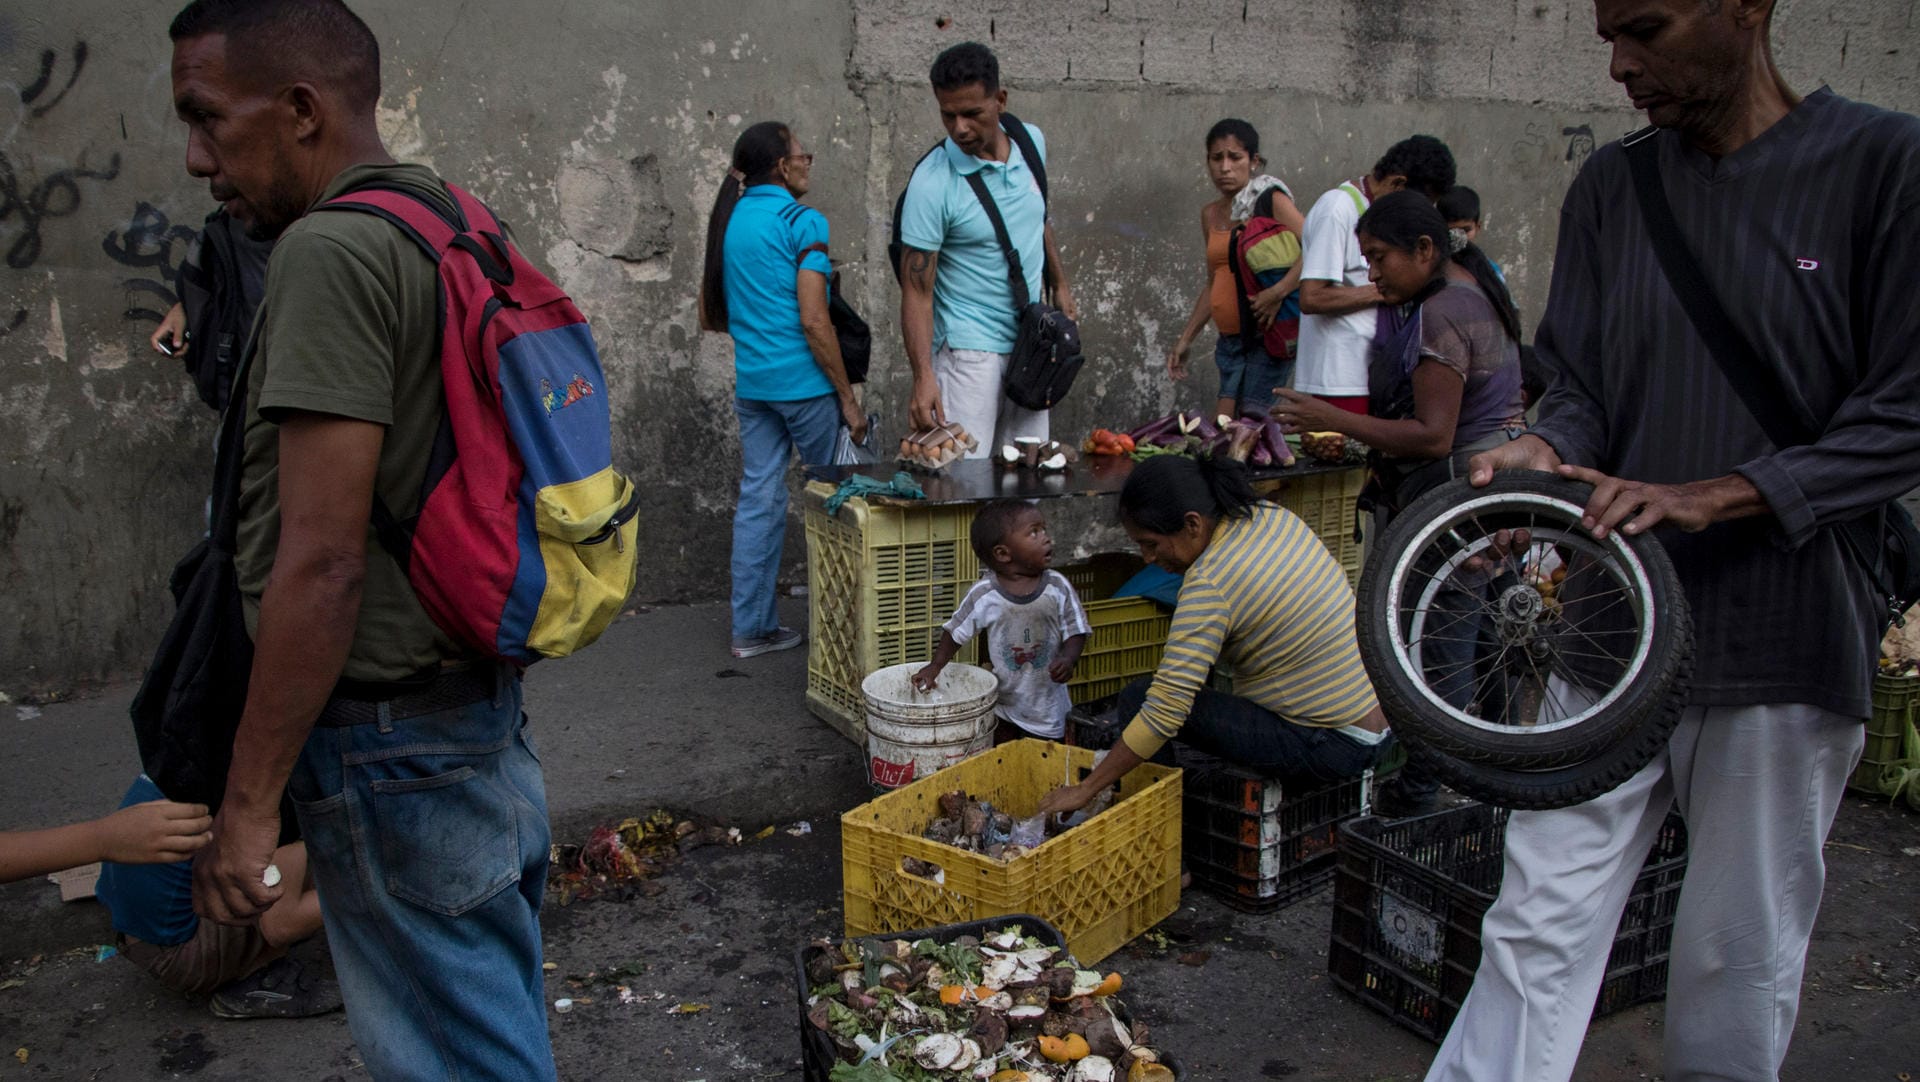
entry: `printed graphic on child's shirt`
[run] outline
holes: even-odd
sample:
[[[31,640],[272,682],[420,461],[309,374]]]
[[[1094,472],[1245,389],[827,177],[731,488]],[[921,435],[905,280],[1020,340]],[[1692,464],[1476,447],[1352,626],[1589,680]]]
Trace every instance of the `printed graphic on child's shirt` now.
[[[1040,642],[1034,642],[1034,628],[1030,625],[1020,628],[1022,641],[1018,643],[991,643],[997,647],[1002,646],[994,660],[995,665],[1009,672],[1016,672],[1023,669],[1044,670],[1050,665],[1054,651],[1054,644],[1043,635]],[[1050,629],[1043,625],[1042,632]]]

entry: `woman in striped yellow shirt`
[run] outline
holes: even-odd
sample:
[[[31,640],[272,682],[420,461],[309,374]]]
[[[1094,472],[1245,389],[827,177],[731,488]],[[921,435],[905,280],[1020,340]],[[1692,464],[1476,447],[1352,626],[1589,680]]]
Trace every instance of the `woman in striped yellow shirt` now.
[[[1131,474],[1119,498],[1120,521],[1147,561],[1184,576],[1164,655],[1155,676],[1125,688],[1118,701],[1122,716],[1131,718],[1119,742],[1084,782],[1053,791],[1040,804],[1045,813],[1076,809],[1173,739],[1286,783],[1315,786],[1357,776],[1373,764],[1387,725],[1361,661],[1355,637],[1354,597],[1343,572],[1318,538],[1297,515],[1256,497],[1242,465],[1169,456],[1144,461]],[[1220,661],[1233,666],[1235,695],[1207,689],[1208,673]]]

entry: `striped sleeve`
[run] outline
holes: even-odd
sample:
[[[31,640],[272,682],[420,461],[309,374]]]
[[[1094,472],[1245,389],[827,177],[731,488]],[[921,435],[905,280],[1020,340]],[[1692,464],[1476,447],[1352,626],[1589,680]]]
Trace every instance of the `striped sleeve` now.
[[[994,594],[994,587],[989,579],[983,578],[970,589],[953,615],[943,626],[943,630],[959,645],[964,645],[974,637],[991,616],[988,603]]]
[[[1061,636],[1063,640],[1079,635],[1091,635],[1091,630],[1089,620],[1080,599],[1069,581],[1062,575],[1057,572],[1050,572],[1052,578],[1061,595],[1062,614],[1061,627]]]
[[[1142,709],[1121,736],[1127,747],[1143,758],[1149,758],[1177,734],[1190,713],[1197,694],[1204,687],[1221,653],[1232,618],[1229,600],[1210,578],[1191,569],[1181,590],[1163,656]]]

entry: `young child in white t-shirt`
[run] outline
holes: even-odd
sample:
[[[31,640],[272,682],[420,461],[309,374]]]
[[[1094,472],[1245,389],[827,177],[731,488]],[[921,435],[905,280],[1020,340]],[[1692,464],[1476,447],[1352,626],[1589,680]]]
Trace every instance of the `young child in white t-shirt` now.
[[[994,670],[998,683],[996,744],[1027,735],[1057,741],[1065,734],[1065,717],[1072,706],[1067,685],[1091,629],[1076,593],[1063,575],[1049,569],[1053,548],[1044,516],[1036,506],[1016,499],[993,500],[980,508],[971,527],[971,544],[984,569],[981,579],[971,588],[945,626],[931,662],[912,677],[916,688],[929,691],[959,648],[983,632],[986,636],[983,664]]]

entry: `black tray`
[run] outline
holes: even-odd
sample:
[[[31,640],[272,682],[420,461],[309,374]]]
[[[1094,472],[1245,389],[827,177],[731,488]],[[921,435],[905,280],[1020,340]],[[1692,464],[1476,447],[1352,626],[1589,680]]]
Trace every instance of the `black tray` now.
[[[924,938],[944,943],[966,936],[978,938],[1012,927],[1048,946],[1066,949],[1065,937],[1051,924],[1040,918],[1025,914],[1012,914],[932,928],[862,937],[857,941],[876,943],[897,940],[914,942]],[[804,1073],[807,1082],[828,1082],[832,1067],[839,1059],[837,1050],[831,1039],[812,1025],[807,1018],[810,989],[806,974],[807,951],[814,949],[810,943],[795,950],[794,961]],[[1176,1079],[1184,1082],[1184,1071],[1173,1058],[1161,1052],[1160,1061],[1172,1071]],[[1116,1013],[1124,1024],[1132,1021],[1124,1003],[1116,1003]]]

